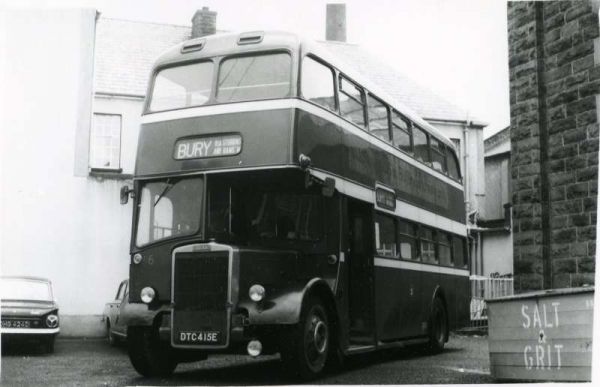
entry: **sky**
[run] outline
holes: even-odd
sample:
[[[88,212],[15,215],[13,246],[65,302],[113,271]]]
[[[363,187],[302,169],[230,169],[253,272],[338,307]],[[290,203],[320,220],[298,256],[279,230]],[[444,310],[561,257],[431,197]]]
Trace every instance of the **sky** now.
[[[507,126],[510,120],[509,113],[508,60],[506,14],[506,3],[501,0],[472,1],[468,0],[347,0],[347,42],[358,44],[374,56],[390,65],[409,78],[469,112],[470,117],[490,124],[484,131],[486,137]],[[327,2],[345,2],[320,0],[137,0],[0,0],[0,4],[22,7],[92,7],[98,9],[104,17],[191,26],[191,18],[196,10],[206,6],[217,12],[217,29],[235,32],[274,29],[295,32],[316,40],[325,40],[325,10]]]

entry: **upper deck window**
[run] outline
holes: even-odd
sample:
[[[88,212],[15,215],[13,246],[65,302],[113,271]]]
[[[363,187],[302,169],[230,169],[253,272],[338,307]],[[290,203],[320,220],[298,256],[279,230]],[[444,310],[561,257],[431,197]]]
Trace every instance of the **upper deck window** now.
[[[458,162],[455,156],[453,151],[448,147],[446,150],[446,156],[448,171],[449,176],[456,180],[460,180],[460,170]]]
[[[217,102],[228,102],[280,98],[289,96],[291,88],[291,56],[286,53],[273,53],[260,55],[233,57],[224,60],[220,65],[217,90]]]
[[[447,170],[446,163],[445,147],[441,142],[434,138],[430,136],[431,151],[432,165],[434,169],[443,173],[446,173]]]
[[[371,133],[380,138],[388,142],[390,141],[389,134],[388,113],[388,109],[386,105],[380,100],[369,94],[368,110],[369,120],[369,129]]]
[[[335,112],[335,100],[334,79],[334,75],[331,69],[310,57],[305,57],[302,63],[302,67],[301,86],[302,96],[308,100],[324,107]]]
[[[339,77],[339,88],[340,92],[339,94],[340,112],[342,116],[360,126],[365,126],[364,109],[364,91],[358,86],[342,77]]]
[[[394,146],[408,153],[412,153],[411,135],[410,126],[409,122],[398,113],[395,110],[392,115],[392,126],[393,142]]]
[[[203,105],[209,100],[211,92],[211,86],[213,74],[213,62],[202,62],[192,64],[168,68],[159,71],[155,78],[149,108],[150,111],[161,111]]]
[[[415,158],[420,161],[427,163],[430,163],[430,158],[428,142],[428,134],[418,127],[413,127],[414,150]]]

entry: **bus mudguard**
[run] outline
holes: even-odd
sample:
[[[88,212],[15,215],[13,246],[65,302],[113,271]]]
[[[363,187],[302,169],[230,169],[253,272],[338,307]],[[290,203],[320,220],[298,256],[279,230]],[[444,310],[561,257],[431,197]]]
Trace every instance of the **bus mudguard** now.
[[[244,300],[240,302],[239,306],[246,309],[248,313],[249,324],[254,325],[295,324],[299,321],[303,301],[309,294],[316,293],[323,298],[323,302],[329,307],[333,306],[333,294],[328,284],[322,278],[314,278],[303,286],[300,284],[267,297],[263,300],[259,302],[255,302],[248,300]],[[338,313],[334,308],[331,313]]]
[[[165,305],[157,309],[151,310],[146,304],[138,303],[126,303],[120,312],[120,318],[126,326],[149,326],[153,325],[155,319],[158,314],[162,312],[169,312],[170,309],[169,305]]]

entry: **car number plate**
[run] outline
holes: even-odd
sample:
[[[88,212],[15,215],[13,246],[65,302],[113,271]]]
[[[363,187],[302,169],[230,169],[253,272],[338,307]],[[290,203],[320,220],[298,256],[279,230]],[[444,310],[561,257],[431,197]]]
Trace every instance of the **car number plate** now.
[[[221,332],[217,331],[179,331],[179,341],[182,343],[189,343],[216,344],[220,342]]]
[[[10,320],[3,320],[1,323],[2,328],[29,328],[30,326],[30,321]]]

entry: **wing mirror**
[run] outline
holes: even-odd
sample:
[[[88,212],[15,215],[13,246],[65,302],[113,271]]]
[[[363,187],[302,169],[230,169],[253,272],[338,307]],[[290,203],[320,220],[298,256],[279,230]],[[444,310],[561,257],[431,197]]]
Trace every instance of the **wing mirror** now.
[[[130,188],[126,185],[125,185],[121,187],[120,194],[120,202],[122,205],[127,204],[130,196],[134,199],[134,190]]]

